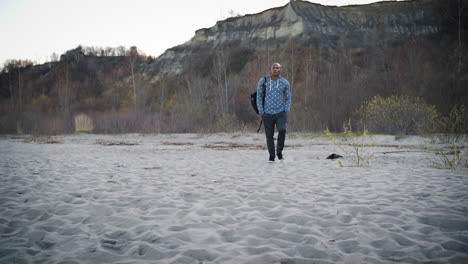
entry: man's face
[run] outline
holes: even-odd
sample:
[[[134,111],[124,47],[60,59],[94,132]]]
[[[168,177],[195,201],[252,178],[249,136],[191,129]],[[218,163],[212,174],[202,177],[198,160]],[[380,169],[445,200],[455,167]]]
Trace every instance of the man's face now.
[[[271,72],[273,76],[277,76],[280,75],[281,71],[281,66],[277,64],[274,64],[271,69]]]

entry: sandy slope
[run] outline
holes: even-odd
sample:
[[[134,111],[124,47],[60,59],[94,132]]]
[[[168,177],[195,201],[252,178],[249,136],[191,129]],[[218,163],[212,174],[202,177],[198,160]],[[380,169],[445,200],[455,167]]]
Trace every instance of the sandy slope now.
[[[5,136],[0,139],[0,263],[298,263],[468,263],[468,169],[440,170],[429,166],[435,154],[423,150],[428,144],[424,138],[412,137],[397,141],[392,136],[379,136],[372,139],[378,145],[364,151],[376,153],[369,168],[341,167],[334,161],[324,159],[328,154],[340,152],[324,138],[287,138],[286,162],[266,163],[268,155],[263,146],[264,140],[262,134],[222,134],[201,136],[192,135],[122,135],[116,136],[94,135],[75,135],[55,137],[59,144],[48,144]],[[110,143],[126,143],[117,146]]]

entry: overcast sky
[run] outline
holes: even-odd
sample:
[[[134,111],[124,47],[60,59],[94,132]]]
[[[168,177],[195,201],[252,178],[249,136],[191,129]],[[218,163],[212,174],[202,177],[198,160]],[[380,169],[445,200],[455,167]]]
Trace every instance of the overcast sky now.
[[[0,66],[8,59],[28,59],[41,63],[48,61],[52,53],[61,54],[80,45],[86,46],[115,47],[122,45],[126,47],[136,46],[147,55],[158,56],[167,49],[183,43],[193,37],[196,29],[212,27],[217,21],[228,17],[231,10],[242,15],[258,13],[267,9],[285,5],[290,0],[212,0],[192,1],[126,0],[0,0],[0,24],[1,28],[0,55]],[[313,2],[325,5],[337,5],[362,4],[377,2],[370,0],[314,0]]]

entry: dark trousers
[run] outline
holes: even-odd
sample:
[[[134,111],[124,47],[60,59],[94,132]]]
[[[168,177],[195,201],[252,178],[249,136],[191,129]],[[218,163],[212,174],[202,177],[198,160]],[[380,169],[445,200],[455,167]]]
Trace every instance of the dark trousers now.
[[[275,157],[275,147],[274,138],[275,124],[278,131],[278,135],[277,144],[276,154],[281,155],[284,147],[285,138],[287,125],[287,113],[285,111],[275,114],[263,114],[263,119],[264,125],[267,144],[268,150],[271,157]]]

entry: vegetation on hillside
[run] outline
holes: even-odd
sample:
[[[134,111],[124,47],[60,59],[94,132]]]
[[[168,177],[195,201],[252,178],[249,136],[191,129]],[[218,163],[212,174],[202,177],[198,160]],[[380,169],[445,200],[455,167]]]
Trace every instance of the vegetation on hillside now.
[[[49,134],[74,132],[74,116],[84,114],[94,121],[93,133],[115,133],[138,132],[148,133],[189,132],[208,132],[242,130],[254,131],[260,119],[251,108],[249,98],[260,78],[269,73],[269,67],[274,62],[281,62],[283,70],[282,74],[292,84],[293,104],[288,126],[290,131],[342,131],[342,124],[349,120],[372,132],[407,134],[448,132],[453,133],[468,133],[466,107],[468,100],[468,47],[464,40],[467,34],[461,26],[461,12],[457,17],[450,18],[439,33],[431,35],[411,35],[406,38],[383,42],[376,36],[362,44],[347,36],[331,40],[337,45],[328,46],[314,38],[304,41],[297,39],[279,40],[266,48],[236,41],[224,45],[187,47],[183,45],[169,49],[174,53],[187,52],[189,58],[184,63],[182,72],[177,75],[163,74],[157,60],[144,54],[135,47],[125,48],[78,47],[61,55],[53,54],[50,62],[36,66],[33,61],[11,60],[6,62],[0,75],[0,133],[32,133]]]

